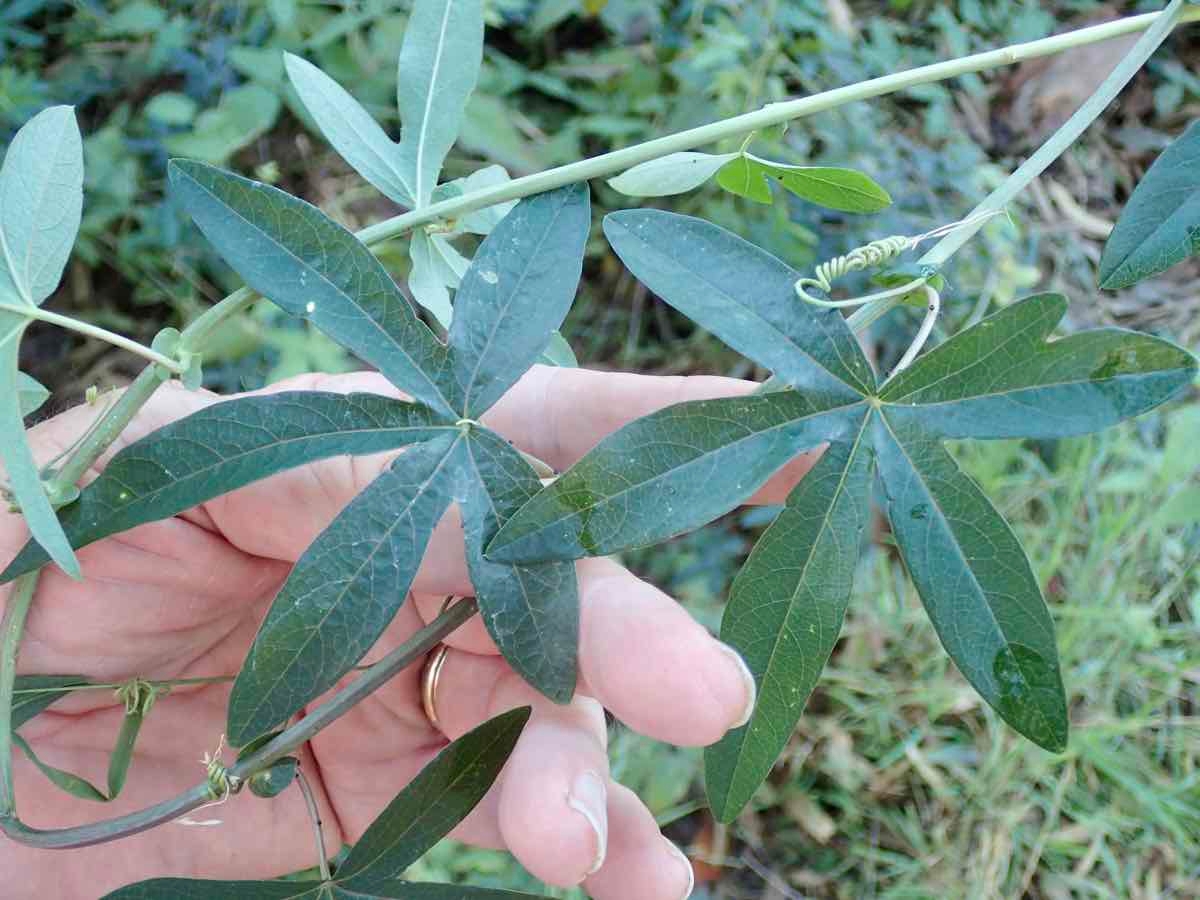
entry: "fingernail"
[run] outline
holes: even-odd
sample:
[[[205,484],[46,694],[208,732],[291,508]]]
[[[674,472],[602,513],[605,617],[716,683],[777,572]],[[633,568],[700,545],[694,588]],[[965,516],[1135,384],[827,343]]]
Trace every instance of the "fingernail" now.
[[[691,862],[679,847],[665,837],[662,839],[669,849],[669,851],[679,862],[684,868],[686,872],[687,884],[685,891],[679,895],[679,900],[687,900],[691,895],[693,891],[695,878],[694,869]]]
[[[754,678],[752,674],[741,655],[731,647],[722,643],[720,647],[735,663],[744,686],[746,697],[746,704],[738,720],[734,722],[731,728],[741,727],[747,723],[753,714],[756,703],[757,690]]]
[[[596,772],[586,771],[575,778],[567,798],[568,806],[584,816],[596,836],[596,855],[593,863],[586,874],[591,875],[598,871],[605,861],[607,845],[607,810],[606,783]]]

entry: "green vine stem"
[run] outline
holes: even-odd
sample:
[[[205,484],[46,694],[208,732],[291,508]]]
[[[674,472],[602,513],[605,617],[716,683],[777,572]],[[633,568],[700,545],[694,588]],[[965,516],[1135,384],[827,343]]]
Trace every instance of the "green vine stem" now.
[[[21,577],[16,581],[8,599],[3,618],[0,622],[0,821],[13,815],[15,808],[12,768],[12,714],[16,665],[25,623],[38,583],[38,573],[34,572]]]
[[[1100,86],[1052,136],[969,214],[963,225],[947,234],[918,260],[917,265],[939,268],[971,239],[992,215],[1002,210],[1072,145],[1132,79],[1178,24],[1200,18],[1200,8],[1185,9],[1185,0],[1173,0],[1162,13],[1154,14],[1149,26]],[[860,308],[848,319],[854,331],[862,331],[900,302],[900,297],[885,297]]]
[[[138,355],[151,362],[165,368],[173,374],[183,374],[184,368],[178,361],[138,342],[95,325],[67,316],[37,307],[23,304],[19,305],[0,302],[0,311],[12,313],[30,319],[47,322],[88,337],[104,341],[112,345]]]
[[[424,628],[368,669],[361,677],[254,753],[229,768],[225,777],[243,782],[281,758],[291,754],[408,666],[420,661],[441,641],[475,614],[477,608],[474,599],[467,598],[455,603]],[[0,817],[0,831],[16,842],[39,849],[72,849],[106,843],[169,823],[212,801],[210,782],[206,778],[194,787],[167,801],[134,813],[91,824],[63,829],[45,830],[32,828],[12,817]]]

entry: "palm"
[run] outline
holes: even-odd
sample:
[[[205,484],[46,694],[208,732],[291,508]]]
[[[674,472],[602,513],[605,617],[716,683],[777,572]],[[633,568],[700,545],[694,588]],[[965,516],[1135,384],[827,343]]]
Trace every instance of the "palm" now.
[[[304,747],[300,761],[322,808],[327,845],[355,840],[386,804],[447,741],[512,706],[532,704],[536,712],[499,785],[456,834],[478,844],[507,847],[536,875],[558,884],[576,884],[607,851],[607,864],[586,881],[592,895],[671,900],[681,891],[681,869],[656,842],[653,818],[632,794],[612,782],[600,795],[599,826],[572,801],[580,775],[608,776],[602,703],[635,729],[678,744],[709,744],[742,716],[747,701],[744,669],[667,597],[609,561],[581,563],[581,696],[565,708],[541,700],[507,668],[476,619],[454,634],[438,700],[440,729],[433,728],[419,704],[419,666],[407,669]],[[85,674],[92,681],[201,679],[236,674],[269,605],[298,556],[341,508],[387,464],[385,458],[336,459],[275,476],[171,520],[148,525],[81,550],[85,580],[78,584],[54,569],[44,571],[18,666],[25,673]],[[157,874],[253,878],[311,866],[316,857],[302,797],[290,790],[272,802],[243,798],[112,845],[73,852],[69,866],[48,866],[45,853],[0,843],[0,862],[35,873],[28,895],[87,896]],[[142,730],[124,793],[103,810],[58,792],[22,758],[16,765],[19,807],[28,825],[59,828],[144,807],[194,785],[205,776],[201,759],[223,739],[228,682],[178,686],[158,699]],[[560,467],[583,453],[605,430],[686,393],[709,395],[743,391],[738,383],[703,379],[684,382],[579,373],[573,391],[601,401],[612,421],[589,410],[586,430],[563,417],[584,415],[578,396],[549,397],[546,372],[535,370],[493,413],[493,426]],[[78,691],[23,727],[22,734],[47,762],[101,783],[124,709],[110,690]],[[409,598],[366,662],[399,645],[436,614],[445,595],[470,593],[453,514],[437,529]],[[164,389],[123,438],[130,441],[216,398]],[[95,414],[83,408],[58,417],[34,434],[45,456],[51,456]],[[376,377],[363,375],[333,382],[316,375],[290,387],[384,392]],[[0,549],[10,557],[25,539],[19,522],[0,519]]]

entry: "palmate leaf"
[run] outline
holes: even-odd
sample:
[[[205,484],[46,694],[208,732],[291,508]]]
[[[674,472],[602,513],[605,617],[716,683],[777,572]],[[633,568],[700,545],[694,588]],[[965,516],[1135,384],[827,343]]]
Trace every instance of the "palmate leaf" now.
[[[77,548],[145,523],[169,518],[207,501],[275,473],[334,456],[378,453],[454,431],[453,426],[442,423],[425,408],[388,398],[364,394],[341,395],[317,392],[289,392],[266,396],[238,398],[213,405],[158,430],[120,451],[108,464],[101,476],[84,488],[79,499],[62,513],[62,522],[72,544]],[[0,576],[4,583],[47,562],[45,550],[31,540]]]
[[[311,205],[280,190],[195,161],[173,159],[169,168],[172,193],[226,260],[251,287],[293,315],[305,318],[356,356],[379,369],[397,387],[436,410],[449,413],[455,402],[444,391],[452,382],[441,374],[449,363],[446,349],[419,319],[384,267],[355,236]]]
[[[79,565],[42,485],[40,474],[25,437],[20,390],[29,384],[18,370],[18,347],[29,320],[20,310],[40,306],[59,284],[81,221],[83,182],[82,142],[72,107],[56,106],[39,113],[17,132],[6,152],[0,174],[0,303],[6,308],[0,311],[0,455],[10,488],[32,534],[64,572],[79,578]]]
[[[1200,121],[1191,123],[1188,129],[1167,148],[1149,169],[1131,196],[1106,243],[1099,267],[1099,279],[1102,289],[1117,289],[1130,286],[1164,271],[1188,257],[1200,253]]]
[[[362,295],[376,296],[376,280],[349,277],[339,254],[370,253],[336,225],[321,226],[338,254],[320,252],[311,231],[290,232],[278,226],[273,217],[297,214],[293,198],[248,187],[253,184],[235,176],[178,163],[215,189],[200,206],[220,249],[242,274],[252,279],[261,267],[220,223],[243,214],[261,218],[273,232],[267,250],[282,259],[303,259],[314,280],[337,284],[336,311],[322,326],[346,347],[364,356],[364,336],[383,373],[404,391],[423,384],[439,393],[424,414],[429,428],[411,441],[439,442],[438,434],[454,434],[434,447],[424,445],[402,455],[398,471],[432,453],[442,453],[436,484],[411,497],[422,501],[409,511],[390,488],[377,486],[380,496],[362,496],[321,536],[277,599],[235,687],[230,709],[229,734],[238,744],[283,721],[339,678],[365,654],[394,615],[420,563],[426,540],[452,495],[466,506],[480,609],[499,646],[514,667],[551,698],[564,702],[573,694],[578,618],[573,566],[483,564],[481,548],[508,515],[540,487],[535,474],[506,444],[519,469],[490,449],[491,459],[453,443],[466,434],[476,443],[503,442],[475,422],[550,346],[572,299],[579,276],[589,223],[587,186],[568,187],[522,201],[487,237],[463,279],[457,315],[445,347],[411,316],[381,315]],[[305,287],[283,278],[273,287],[275,300],[286,309],[304,305]],[[410,353],[413,326],[420,327],[418,345],[434,348]],[[263,200],[262,209],[243,202],[246,191]],[[310,206],[302,214],[314,223],[325,218]],[[331,582],[327,574],[336,569],[342,575]]]
[[[510,900],[531,895],[460,886],[411,884],[398,880],[403,872],[466,818],[491,788],[511,754],[531,713],[528,706],[504,713],[476,727],[441,751],[397,796],[370,825],[329,882],[243,881],[214,881],[164,878],[141,882],[108,894],[105,900],[301,900],[394,898],[400,900]]]
[[[298,560],[261,627],[233,687],[229,703],[227,731],[231,743],[239,746],[287,720],[293,712],[329,689],[366,654],[382,634],[406,598],[433,529],[452,501],[459,434],[454,431],[406,450],[338,515]]]
[[[778,754],[783,750],[837,640],[851,592],[863,532],[868,522],[873,454],[865,423],[852,443],[831,444],[810,474],[792,491],[785,508],[760,539],[733,584],[722,625],[721,639],[741,652],[758,685],[758,701],[750,721],[705,751],[708,796],[714,813],[720,821],[732,821],[770,771]]]
[[[794,452],[823,440],[831,443],[820,463],[797,488],[737,579],[721,635],[745,655],[760,683],[759,704],[750,722],[707,753],[707,777],[715,811],[725,821],[737,815],[785,741],[836,639],[869,495],[871,456],[880,469],[896,539],[939,636],[958,668],[1010,725],[1044,747],[1057,751],[1066,744],[1067,712],[1049,612],[1023,550],[1004,520],[940,445],[948,437],[1058,436],[1096,430],[1159,405],[1196,377],[1196,359],[1167,341],[1119,330],[1094,331],[1046,342],[1066,306],[1063,298],[1045,294],[1020,302],[948,341],[880,389],[840,316],[821,317],[793,299],[790,271],[767,255],[708,223],[649,210],[610,215],[605,230],[630,269],[654,291],[775,374],[772,390],[745,399],[683,403],[638,419],[604,441],[517,512],[488,547],[488,557],[517,563],[619,552],[704,523],[744,499]],[[762,439],[793,430],[788,440]]]

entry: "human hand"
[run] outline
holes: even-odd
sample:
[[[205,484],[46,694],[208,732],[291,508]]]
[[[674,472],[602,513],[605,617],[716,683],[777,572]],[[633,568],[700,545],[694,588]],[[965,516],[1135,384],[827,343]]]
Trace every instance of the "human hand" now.
[[[388,801],[449,741],[505,710],[529,704],[534,713],[496,787],[452,836],[480,846],[506,848],[535,876],[560,887],[580,883],[597,900],[677,900],[690,888],[691,866],[659,833],[653,817],[634,794],[608,778],[604,708],[642,734],[678,745],[709,745],[746,718],[753,703],[753,682],[739,657],[708,634],[672,599],[609,559],[579,562],[581,617],[579,694],[564,707],[546,701],[508,668],[477,617],[452,634],[436,697],[439,729],[426,719],[420,700],[420,665],[406,670],[310,742],[299,755],[320,807],[329,848],[355,841]],[[95,681],[170,680],[236,673],[289,567],[347,503],[385,467],[393,455],[333,459],[273,476],[173,518],[114,536],[80,551],[85,581],[75,582],[53,567],[44,570],[18,665],[20,673],[81,674]],[[108,845],[71,851],[37,851],[0,839],[0,869],[20,875],[5,886],[16,897],[93,897],[132,881],[164,875],[260,879],[313,865],[314,849],[303,801],[294,791],[272,801],[239,800],[204,815],[222,820],[219,827],[166,826]],[[668,378],[534,367],[484,420],[526,451],[561,469],[571,464],[607,433],[642,415],[675,402],[747,392],[753,384],[724,378]],[[119,814],[163,800],[201,780],[201,755],[215,750],[224,728],[228,683],[177,687],[156,702],[137,745],[126,790],[103,814]],[[90,777],[103,772],[124,710],[109,691],[76,692],[27,724],[21,731],[47,763]],[[436,616],[446,595],[471,596],[457,511],[452,508],[434,533],[409,599],[365,662],[380,658]],[[98,808],[53,789],[23,757],[15,763],[18,801],[28,825],[59,828],[98,818]],[[223,398],[170,385],[159,391],[110,451]],[[56,455],[86,428],[96,411],[81,406],[34,428],[31,441],[41,461]],[[268,389],[395,393],[377,374],[303,376]],[[812,462],[802,456],[777,475],[755,500],[777,503]],[[27,538],[19,517],[0,513],[0,556],[11,559]]]

